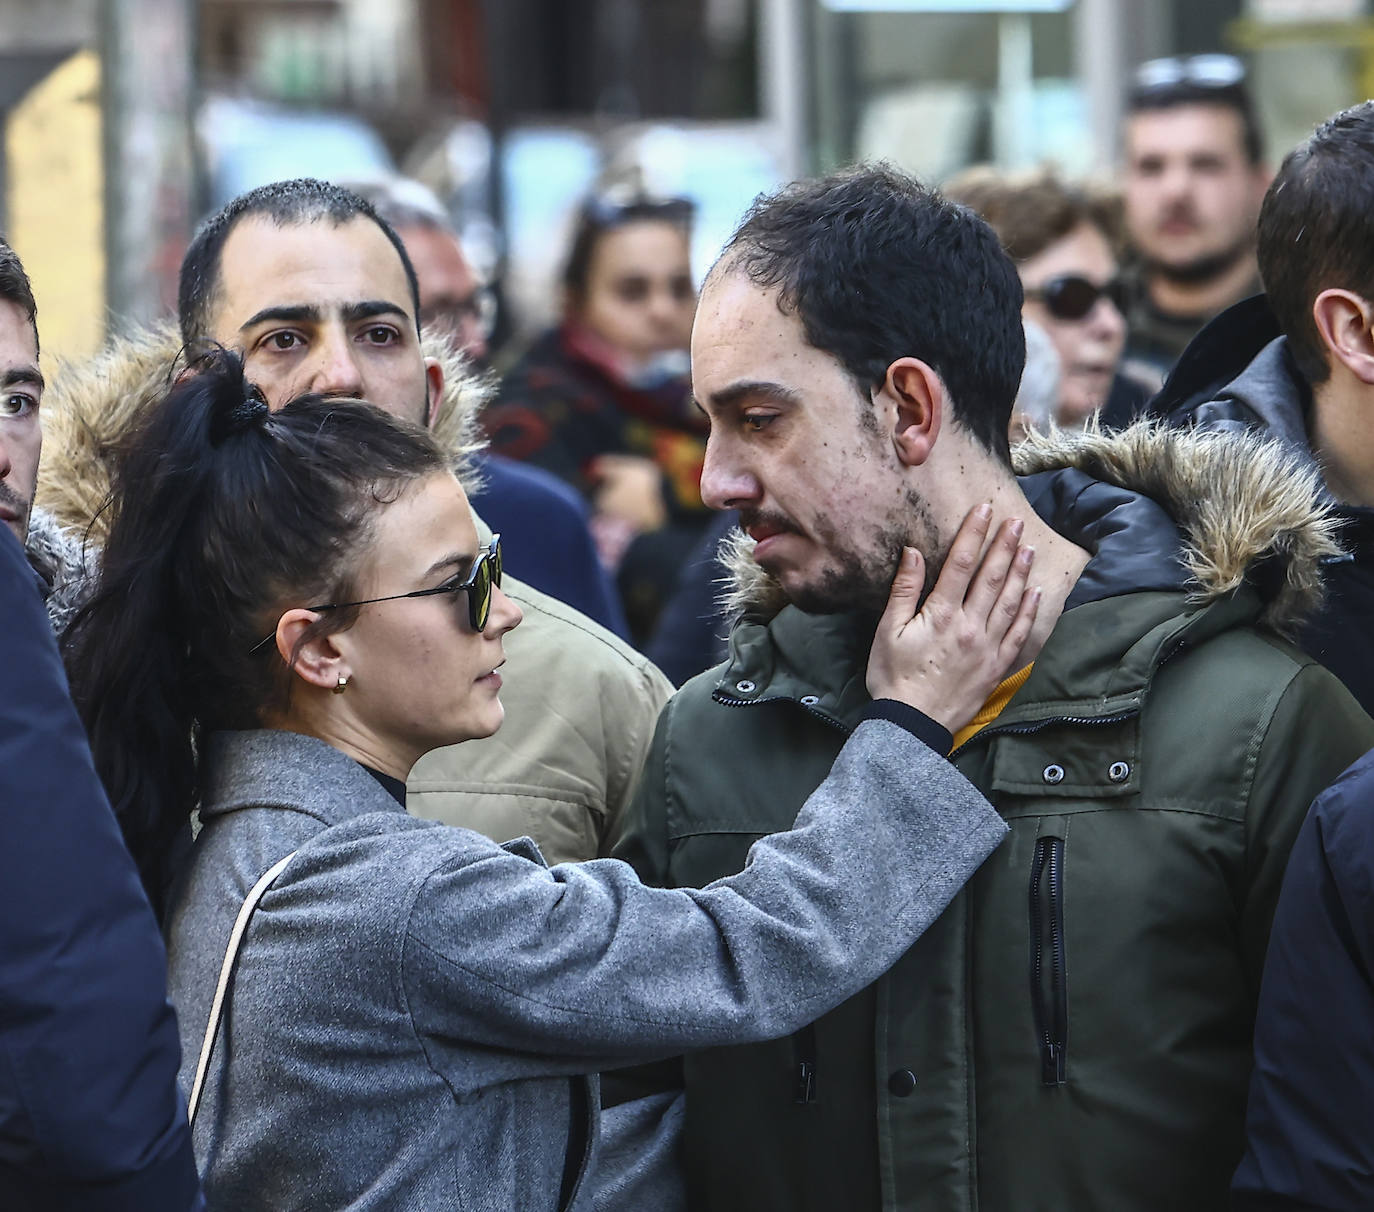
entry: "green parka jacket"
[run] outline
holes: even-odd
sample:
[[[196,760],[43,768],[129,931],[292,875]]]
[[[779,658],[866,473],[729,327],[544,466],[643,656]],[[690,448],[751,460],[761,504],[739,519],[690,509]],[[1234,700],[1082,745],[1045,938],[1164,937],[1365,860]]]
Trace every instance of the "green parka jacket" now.
[[[1023,487],[1039,514],[1093,555],[1028,680],[1000,717],[951,756],[1008,821],[1011,834],[934,926],[884,979],[789,1041],[692,1054],[683,1061],[689,1098],[685,1156],[691,1206],[700,1209],[916,1209],[946,1212],[1226,1209],[1228,1182],[1241,1154],[1254,1003],[1270,920],[1289,848],[1312,798],[1374,741],[1374,725],[1336,679],[1278,636],[1319,593],[1318,563],[1334,551],[1312,479],[1254,441],[1164,433],[1140,425],[1122,435],[1043,439],[1018,453]],[[805,796],[820,782],[867,698],[863,678],[872,629],[851,616],[810,616],[778,604],[776,587],[746,562],[739,592],[751,613],[733,629],[729,663],[687,684],[667,706],[618,849],[649,881],[695,887],[740,868],[755,837],[790,825]]]

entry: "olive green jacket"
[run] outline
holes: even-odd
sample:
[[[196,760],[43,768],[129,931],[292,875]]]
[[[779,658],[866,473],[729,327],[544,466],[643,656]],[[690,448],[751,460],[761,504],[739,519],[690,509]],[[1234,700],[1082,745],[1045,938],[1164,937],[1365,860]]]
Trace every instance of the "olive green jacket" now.
[[[1374,740],[1374,725],[1335,678],[1276,635],[1317,592],[1316,561],[1331,550],[1314,483],[1253,442],[1159,433],[1140,426],[1113,440],[1095,435],[1042,442],[1020,452],[1026,495],[1057,530],[1094,553],[1027,681],[998,719],[951,756],[1008,821],[1011,835],[927,934],[881,981],[787,1042],[695,1053],[684,1060],[688,1097],[685,1165],[694,1209],[917,1209],[944,1212],[1225,1209],[1229,1178],[1240,1156],[1254,1004],[1266,939],[1287,853],[1311,799]],[[777,606],[776,589],[753,570],[740,591],[755,613],[734,627],[729,664],[688,683],[667,706],[618,849],[649,881],[695,887],[737,869],[754,837],[785,827],[827,769],[866,700],[864,670],[872,628],[851,616],[817,617]]]

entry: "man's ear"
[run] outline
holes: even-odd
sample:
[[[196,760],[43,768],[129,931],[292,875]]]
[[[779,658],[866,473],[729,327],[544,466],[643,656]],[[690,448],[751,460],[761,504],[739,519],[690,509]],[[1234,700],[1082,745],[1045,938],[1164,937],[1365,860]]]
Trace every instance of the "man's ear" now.
[[[912,357],[905,357],[895,361],[889,366],[883,383],[876,394],[874,406],[879,406],[879,415],[889,417],[893,445],[902,463],[908,466],[920,466],[927,460],[939,435],[946,403],[944,386],[937,373],[927,363]]]
[[[1331,358],[1341,362],[1361,383],[1374,385],[1374,305],[1353,292],[1343,289],[1333,288],[1321,292],[1314,301],[1312,314],[1319,335]]]
[[[319,636],[301,643],[301,638],[308,628],[321,617],[318,613],[302,608],[294,608],[285,612],[279,620],[275,635],[276,647],[284,662],[292,666],[293,672],[309,685],[331,690],[337,687],[340,679],[352,676],[349,663],[336,644],[334,636]]]
[[[442,366],[438,359],[427,356],[424,360],[425,367],[427,399],[426,427],[432,429],[436,421],[443,398],[445,380]]]

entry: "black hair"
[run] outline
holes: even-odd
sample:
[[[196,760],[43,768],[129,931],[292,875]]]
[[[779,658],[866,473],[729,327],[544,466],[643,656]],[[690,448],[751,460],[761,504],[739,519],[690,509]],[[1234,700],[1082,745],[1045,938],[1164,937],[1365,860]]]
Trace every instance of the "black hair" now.
[[[579,209],[568,256],[563,267],[562,284],[568,298],[575,303],[585,300],[592,262],[598,243],[607,233],[637,222],[664,223],[681,231],[685,239],[689,240],[695,211],[694,203],[684,198],[656,198],[640,192],[622,199],[612,196],[594,196],[585,200]]]
[[[30,281],[18,256],[8,242],[0,237],[0,299],[17,305],[25,314],[34,332],[36,349],[38,345],[36,318],[37,308]]]
[[[166,887],[170,857],[198,799],[196,755],[203,734],[220,729],[261,727],[265,711],[288,704],[293,676],[269,637],[286,608],[354,597],[352,581],[363,563],[378,505],[395,499],[409,483],[448,466],[430,435],[362,402],[300,397],[273,414],[245,380],[240,358],[219,349],[205,356],[150,414],[116,461],[110,498],[111,522],[96,591],[66,632],[71,688],[88,730],[95,762],[155,906]],[[356,609],[324,613],[300,641],[342,631],[356,619]]]
[[[797,183],[755,201],[712,271],[739,270],[758,286],[778,291],[779,308],[799,315],[809,344],[835,357],[853,380],[866,405],[893,361],[908,355],[924,360],[938,373],[951,398],[956,422],[1009,467],[1008,425],[1026,354],[1021,314],[1023,294],[1017,270],[987,222],[892,167],[880,164]]]
[[[1261,277],[1272,308],[1287,339],[1289,351],[1308,383],[1322,383],[1330,373],[1327,355],[1312,314],[1313,300],[1325,289],[1343,287],[1374,303],[1374,148],[1374,102],[1368,101],[1332,116],[1285,158],[1264,198],[1259,217],[1257,253]]]
[[[223,247],[238,221],[250,216],[264,216],[280,227],[325,221],[337,227],[361,216],[375,223],[399,255],[409,286],[418,333],[419,329],[419,289],[414,267],[397,233],[367,200],[342,187],[311,178],[301,178],[260,186],[237,197],[200,224],[183,258],[180,271],[178,294],[178,319],[183,342],[190,345],[210,338],[211,310],[219,285]]]
[[[1240,120],[1244,155],[1251,166],[1259,165],[1264,160],[1264,138],[1258,115],[1249,91],[1243,80],[1221,86],[1194,83],[1181,80],[1169,84],[1135,88],[1128,93],[1125,109],[1127,117],[1138,113],[1163,111],[1185,107],[1208,106],[1234,112]]]

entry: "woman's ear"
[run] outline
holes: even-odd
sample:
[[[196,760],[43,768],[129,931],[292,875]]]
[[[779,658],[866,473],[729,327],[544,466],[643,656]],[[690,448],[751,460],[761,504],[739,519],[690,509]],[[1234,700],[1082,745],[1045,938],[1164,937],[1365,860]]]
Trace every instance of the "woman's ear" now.
[[[1374,305],[1350,290],[1332,288],[1321,292],[1313,302],[1313,317],[1320,339],[1327,349],[1329,358],[1341,362],[1361,383],[1374,384]]]
[[[351,677],[351,670],[331,635],[317,636],[301,643],[302,635],[321,617],[319,613],[302,608],[294,608],[285,612],[279,620],[275,635],[277,649],[282,658],[303,681],[310,685],[332,690],[338,686],[340,679]]]
[[[901,462],[908,466],[921,466],[928,458],[940,432],[946,401],[944,386],[937,373],[926,363],[913,357],[905,357],[895,361],[889,366],[883,383],[876,394],[875,405],[887,404],[886,410],[879,408],[879,416],[888,416],[892,427],[891,440]]]

